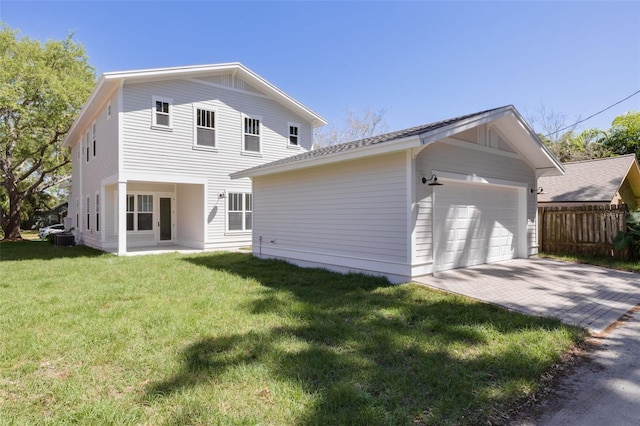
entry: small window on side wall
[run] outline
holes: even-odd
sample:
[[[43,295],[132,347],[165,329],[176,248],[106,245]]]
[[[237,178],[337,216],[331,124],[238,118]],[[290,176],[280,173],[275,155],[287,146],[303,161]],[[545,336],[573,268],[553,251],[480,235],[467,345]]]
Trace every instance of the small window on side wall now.
[[[96,154],[96,145],[97,133],[96,124],[95,121],[92,125],[92,139],[93,155],[95,158]]]
[[[294,147],[298,147],[299,145],[299,125],[290,123],[288,126],[288,145]]]
[[[172,124],[171,116],[172,110],[172,100],[167,98],[153,97],[153,103],[152,126],[160,128],[170,128]]]
[[[85,137],[85,141],[86,157],[86,161],[89,162],[90,160],[90,133],[91,132],[87,131]]]

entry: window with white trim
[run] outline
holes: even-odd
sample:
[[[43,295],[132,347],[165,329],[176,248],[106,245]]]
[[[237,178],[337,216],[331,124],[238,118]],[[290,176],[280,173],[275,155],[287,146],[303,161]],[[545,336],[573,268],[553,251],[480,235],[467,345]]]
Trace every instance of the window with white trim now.
[[[214,148],[216,147],[216,126],[215,121],[216,115],[215,111],[196,107],[195,110],[196,111],[195,124],[196,129],[195,136],[195,145]]]
[[[127,199],[126,203],[127,211],[127,231],[153,231],[153,195],[149,194],[127,194]]]
[[[172,99],[166,98],[157,97],[153,97],[153,103],[152,126],[162,128],[170,128],[172,124],[171,116],[172,104]]]
[[[244,116],[243,119],[243,150],[249,152],[254,152],[259,153],[261,144],[260,137],[260,119],[248,117]]]
[[[95,215],[96,221],[95,228],[98,233],[100,230],[100,195],[98,192],[95,196]]]
[[[93,153],[93,157],[97,156],[96,155],[96,135],[97,131],[96,128],[96,124],[95,121],[92,125],[92,139]]]
[[[299,146],[299,127],[297,124],[289,123],[288,128],[289,128],[288,137],[288,145],[296,147]]]
[[[85,136],[86,160],[88,163],[90,159],[90,133],[88,129]]]
[[[228,231],[250,231],[252,228],[252,193],[228,193]]]
[[[90,196],[87,196],[86,199],[86,229],[89,230],[90,230]]]

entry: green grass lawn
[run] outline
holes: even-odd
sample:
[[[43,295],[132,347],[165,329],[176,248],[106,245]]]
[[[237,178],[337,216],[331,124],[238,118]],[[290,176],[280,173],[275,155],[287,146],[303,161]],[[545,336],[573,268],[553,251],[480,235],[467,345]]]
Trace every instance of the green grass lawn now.
[[[395,424],[484,424],[535,390],[541,376],[570,348],[586,337],[583,330],[565,326],[555,320],[529,317],[457,296],[448,295],[416,285],[391,286],[383,279],[298,268],[282,262],[260,260],[238,253],[117,257],[82,247],[55,247],[44,241],[0,243],[0,424],[262,424],[266,425]]]

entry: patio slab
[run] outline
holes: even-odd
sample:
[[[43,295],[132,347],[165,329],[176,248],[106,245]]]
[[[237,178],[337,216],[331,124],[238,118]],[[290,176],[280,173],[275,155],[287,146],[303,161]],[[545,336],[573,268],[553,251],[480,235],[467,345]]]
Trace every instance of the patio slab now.
[[[633,308],[640,303],[640,274],[615,270],[589,265],[572,263],[540,258],[516,259],[502,262],[440,272],[433,276],[422,277],[415,282],[449,292],[463,295],[527,314],[549,317],[555,317],[566,323],[585,327],[593,334],[599,334]]]

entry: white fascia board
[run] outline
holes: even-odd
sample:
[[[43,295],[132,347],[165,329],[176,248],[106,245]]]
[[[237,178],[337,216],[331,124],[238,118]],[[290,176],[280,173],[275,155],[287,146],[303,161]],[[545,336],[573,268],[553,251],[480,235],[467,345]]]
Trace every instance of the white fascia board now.
[[[191,77],[213,73],[230,72],[241,76],[266,92],[282,105],[296,112],[309,120],[314,128],[328,124],[325,119],[308,108],[238,62],[218,64],[135,70],[129,71],[105,72],[100,78],[95,88],[74,122],[62,146],[72,146],[77,138],[75,134],[77,128],[84,120],[87,115],[91,116],[95,109],[99,108],[113,90],[126,80],[134,80],[139,82],[170,78]]]
[[[524,119],[514,107],[513,112],[517,122],[521,129],[529,135],[529,136],[542,152],[545,157],[553,164],[559,173],[557,175],[564,175],[565,170],[561,162],[557,159],[540,139],[535,132]]]
[[[233,173],[229,175],[231,179],[238,179],[246,177],[250,178],[301,169],[305,168],[330,164],[394,152],[415,148],[420,146],[420,139],[416,136],[412,136],[391,141],[354,149],[350,152],[339,152],[318,157],[301,160],[290,163],[281,164],[265,167],[255,170],[250,169]]]
[[[484,114],[471,117],[465,120],[459,121],[452,124],[432,131],[428,131],[420,135],[419,135],[422,145],[426,145],[439,140],[481,125],[493,121],[510,114],[513,108],[509,106],[493,111],[488,112]]]
[[[96,86],[90,96],[81,109],[73,123],[64,140],[62,146],[69,147],[73,145],[77,141],[77,137],[75,134],[78,129],[78,127],[87,113],[88,110],[94,108],[95,103],[102,103],[97,100],[99,100],[103,91],[103,87],[105,84],[106,79],[104,75],[103,75],[98,82]]]
[[[236,62],[219,64],[165,68],[118,72],[105,73],[105,78],[135,79],[140,81],[158,79],[184,77],[194,78],[198,76],[214,73],[224,73],[228,72],[237,75],[254,84],[266,92],[284,106],[299,113],[313,123],[314,128],[320,126],[327,124],[326,120],[263,78],[240,63]]]
[[[141,79],[157,77],[172,77],[176,75],[199,74],[205,74],[209,72],[220,71],[231,71],[242,66],[240,63],[234,62],[236,63],[225,63],[209,65],[201,65],[163,68],[146,69],[123,71],[107,72],[102,75],[108,79],[130,79],[132,78]]]
[[[145,173],[121,173],[118,177],[118,182],[129,182],[133,181],[148,182],[169,183],[192,184],[199,184],[203,185],[207,183],[207,178],[195,177],[176,174],[167,174]]]
[[[238,64],[238,73],[243,77],[258,84],[262,89],[267,91],[270,95],[275,96],[278,101],[286,107],[299,111],[301,115],[305,116],[311,121],[314,128],[321,126],[326,125],[327,121],[322,117],[305,106],[254,72],[240,64]]]

